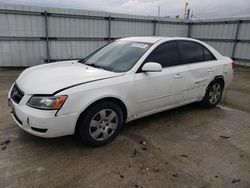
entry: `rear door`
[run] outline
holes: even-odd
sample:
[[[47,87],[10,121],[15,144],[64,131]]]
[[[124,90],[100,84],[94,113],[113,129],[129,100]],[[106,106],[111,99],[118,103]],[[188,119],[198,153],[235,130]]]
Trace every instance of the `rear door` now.
[[[153,50],[145,60],[144,63],[149,62],[156,62],[161,64],[164,69],[160,72],[140,72],[140,68],[135,75],[135,88],[134,93],[137,106],[137,114],[142,114],[146,112],[156,111],[162,108],[173,105],[177,103],[182,99],[182,95],[184,91],[185,68],[180,65],[180,60],[177,41],[170,41],[161,44]]]
[[[204,96],[206,89],[208,85],[214,77],[216,69],[216,65],[217,63],[215,58],[211,52],[205,47],[201,44],[195,41],[181,40],[179,43],[182,56],[182,64],[186,65],[187,70],[185,82],[185,86],[186,92],[184,96],[184,100],[186,101],[198,99],[202,98]]]

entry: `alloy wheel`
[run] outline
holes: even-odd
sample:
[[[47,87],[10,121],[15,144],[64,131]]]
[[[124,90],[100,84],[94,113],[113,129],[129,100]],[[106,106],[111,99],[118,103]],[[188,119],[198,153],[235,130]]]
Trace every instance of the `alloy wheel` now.
[[[90,135],[94,140],[101,141],[107,140],[115,131],[118,126],[118,118],[117,113],[110,109],[103,109],[95,114],[93,117],[90,122],[89,131]]]
[[[221,97],[222,89],[220,84],[219,83],[215,83],[211,88],[209,92],[209,102],[212,104],[216,104],[220,98]]]

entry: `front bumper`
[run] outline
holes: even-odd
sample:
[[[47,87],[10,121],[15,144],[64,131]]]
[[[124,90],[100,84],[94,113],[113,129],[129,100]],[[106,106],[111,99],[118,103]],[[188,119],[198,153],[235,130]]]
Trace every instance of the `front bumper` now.
[[[52,137],[56,137],[75,134],[74,133],[76,124],[78,116],[78,115],[79,114],[75,113],[64,115],[60,115],[56,116],[57,111],[53,110],[41,110],[32,108],[26,105],[27,104],[22,101],[26,101],[24,95],[24,99],[18,104],[15,103],[12,99],[8,99],[10,104],[12,104],[12,110],[11,114],[13,119],[18,126],[25,131],[31,134],[36,136],[48,138]]]

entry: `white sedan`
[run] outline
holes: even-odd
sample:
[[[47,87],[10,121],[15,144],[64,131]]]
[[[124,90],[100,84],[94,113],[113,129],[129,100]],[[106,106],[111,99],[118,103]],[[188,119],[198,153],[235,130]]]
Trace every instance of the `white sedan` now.
[[[217,105],[220,100],[223,89],[229,85],[233,78],[232,59],[223,56],[210,46],[203,42],[189,38],[145,37],[130,37],[117,40],[99,49],[84,59],[80,60],[59,62],[31,67],[22,72],[11,88],[8,96],[13,118],[17,125],[30,134],[42,137],[55,137],[76,134],[87,144],[91,146],[101,146],[114,140],[124,123],[169,109],[199,101],[202,106],[213,107]]]

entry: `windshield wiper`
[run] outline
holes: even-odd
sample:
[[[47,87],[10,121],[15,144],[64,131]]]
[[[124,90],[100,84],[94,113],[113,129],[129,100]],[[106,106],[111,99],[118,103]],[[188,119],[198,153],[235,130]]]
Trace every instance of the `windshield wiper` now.
[[[93,63],[83,63],[89,66],[96,67],[94,68],[104,69],[104,68]],[[87,62],[87,61],[86,60],[86,62]]]
[[[104,68],[93,63],[90,63],[86,60],[88,59],[82,59],[77,61],[86,65],[90,66],[101,69],[105,69]]]
[[[86,61],[85,57],[84,59],[81,59],[77,61],[80,63],[85,63]]]

